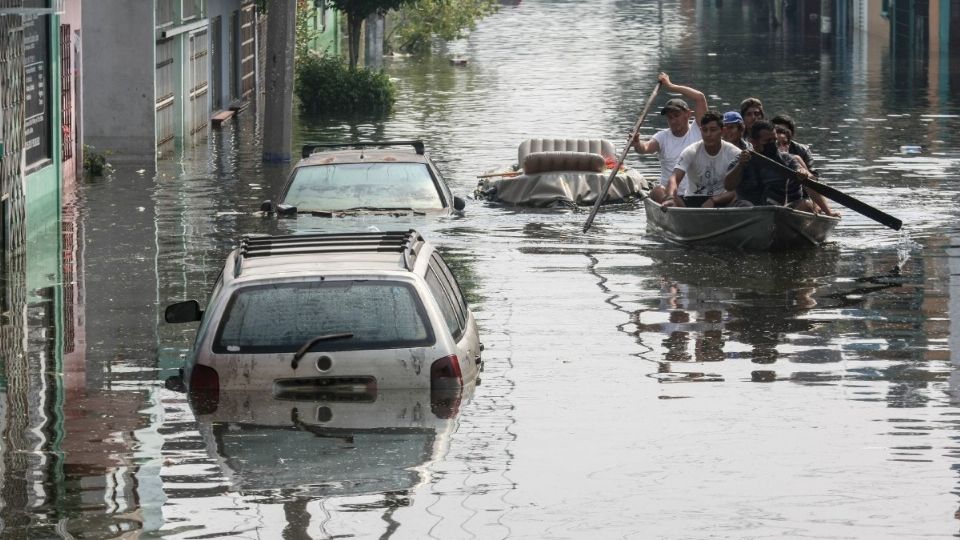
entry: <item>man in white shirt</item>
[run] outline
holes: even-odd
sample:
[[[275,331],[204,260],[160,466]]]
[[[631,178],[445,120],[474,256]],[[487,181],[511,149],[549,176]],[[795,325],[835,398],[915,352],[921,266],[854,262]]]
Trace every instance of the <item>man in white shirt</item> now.
[[[689,145],[701,140],[699,125],[700,119],[707,110],[707,102],[703,93],[690,87],[673,84],[666,73],[660,73],[658,78],[664,90],[678,93],[694,102],[694,110],[690,109],[685,100],[678,98],[669,99],[661,110],[661,114],[667,117],[668,128],[657,132],[652,138],[646,141],[640,141],[638,135],[634,142],[634,146],[640,154],[658,153],[661,167],[660,183],[650,191],[650,197],[657,202],[662,202],[667,199],[666,186],[674,169],[681,152]]]
[[[736,146],[722,139],[722,124],[723,118],[717,111],[708,111],[701,118],[701,128],[702,140],[694,143],[683,150],[666,187],[668,199],[663,202],[663,206],[699,206],[705,208],[711,208],[727,205],[735,199],[736,195],[735,191],[727,191],[724,186],[724,179],[729,169],[737,163],[741,150]],[[686,188],[681,191],[678,187],[686,180]]]

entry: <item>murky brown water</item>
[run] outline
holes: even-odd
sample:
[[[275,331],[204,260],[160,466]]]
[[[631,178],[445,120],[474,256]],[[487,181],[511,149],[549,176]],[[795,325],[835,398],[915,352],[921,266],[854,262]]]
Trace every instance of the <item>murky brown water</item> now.
[[[402,96],[394,114],[383,122],[300,120],[296,141],[422,137],[458,195],[468,195],[479,172],[516,160],[516,144],[531,136],[606,137],[621,145],[661,71],[705,91],[712,106],[728,111],[750,94],[763,98],[768,113],[788,111],[800,122],[799,140],[812,144],[825,178],[836,187],[905,221],[902,235],[847,210],[831,244],[807,253],[747,254],[681,249],[647,233],[641,210],[602,213],[588,234],[580,233],[586,213],[517,212],[470,201],[465,217],[437,221],[335,220],[307,217],[279,222],[252,213],[280,184],[287,167],[263,164],[250,112],[212,138],[211,147],[162,164],[155,179],[135,165],[119,167],[111,177],[86,183],[67,211],[64,249],[78,270],[45,287],[31,287],[24,350],[31,370],[27,382],[7,381],[3,400],[2,526],[6,537],[102,538],[139,535],[179,538],[757,538],[761,537],[886,538],[958,535],[960,451],[959,360],[960,280],[958,73],[934,75],[928,66],[891,58],[876,37],[822,48],[817,36],[772,32],[739,2],[719,3],[555,2],[527,0],[487,19],[471,36],[430,58],[388,61]],[[264,396],[234,396],[213,413],[199,414],[160,382],[177,368],[193,329],[162,324],[162,306],[185,297],[204,298],[239,233],[370,227],[416,227],[447,250],[470,294],[486,348],[482,383],[446,409],[431,409],[428,397],[408,393],[386,396],[367,409],[320,403],[298,406],[296,419],[338,418],[340,430],[319,433],[291,420],[291,410]],[[657,160],[633,156],[630,164],[653,173]],[[648,135],[665,124],[653,114],[644,125]],[[901,145],[923,145],[922,155],[901,154]],[[450,54],[470,59],[464,67],[449,64]]]

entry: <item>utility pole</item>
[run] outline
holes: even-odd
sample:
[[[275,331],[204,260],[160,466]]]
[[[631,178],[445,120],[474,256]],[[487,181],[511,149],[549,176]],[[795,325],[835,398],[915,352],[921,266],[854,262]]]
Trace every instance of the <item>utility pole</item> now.
[[[265,70],[265,84],[263,146],[263,160],[276,162],[291,160],[294,72],[296,15],[296,0],[272,0],[268,12]]]

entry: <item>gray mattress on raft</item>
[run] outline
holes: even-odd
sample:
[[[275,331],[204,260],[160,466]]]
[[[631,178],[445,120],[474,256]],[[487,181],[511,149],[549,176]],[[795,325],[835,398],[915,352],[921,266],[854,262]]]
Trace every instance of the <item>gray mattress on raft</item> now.
[[[490,200],[510,205],[546,208],[562,206],[587,206],[595,204],[598,195],[609,176],[610,172],[572,171],[552,171],[548,172],[505,178],[483,180],[477,190]],[[622,202],[646,190],[648,186],[642,175],[633,170],[622,170],[615,176],[603,204]]]

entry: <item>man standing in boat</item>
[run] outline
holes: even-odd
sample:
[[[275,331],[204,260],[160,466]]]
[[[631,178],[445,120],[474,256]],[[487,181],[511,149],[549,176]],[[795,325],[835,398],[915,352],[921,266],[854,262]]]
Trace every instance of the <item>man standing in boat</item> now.
[[[707,208],[724,206],[735,200],[735,192],[725,190],[724,183],[725,174],[737,161],[741,149],[722,139],[722,117],[717,111],[708,111],[702,117],[700,124],[702,140],[689,145],[681,154],[666,187],[668,199],[663,202],[663,206],[700,206]],[[678,188],[686,179],[686,190],[681,192]]]
[[[661,114],[667,118],[668,128],[659,131],[648,141],[639,141],[639,133],[632,144],[640,154],[658,153],[661,168],[660,183],[650,191],[650,197],[655,201],[661,203],[668,199],[666,188],[681,153],[688,146],[702,139],[699,124],[701,118],[707,110],[707,102],[703,93],[693,88],[674,84],[666,73],[660,73],[658,78],[664,91],[679,93],[695,103],[692,111],[685,100],[678,98],[669,99],[661,110]],[[685,191],[687,185],[683,182],[680,188]]]

